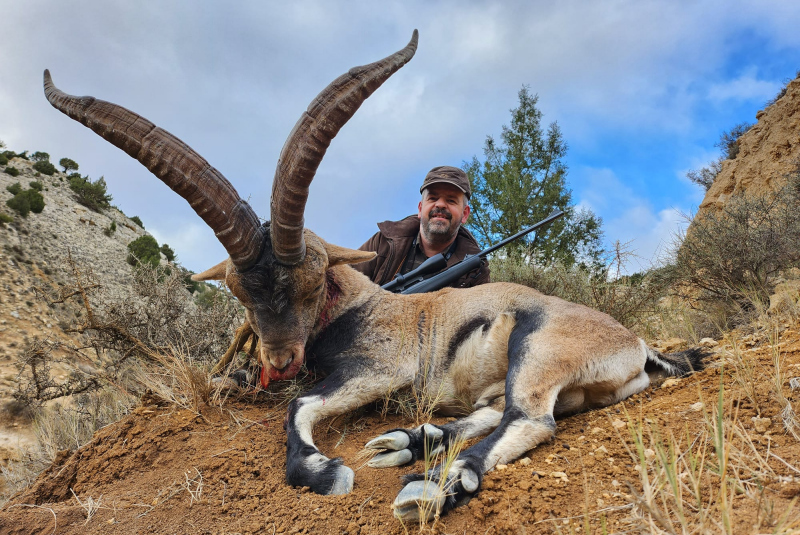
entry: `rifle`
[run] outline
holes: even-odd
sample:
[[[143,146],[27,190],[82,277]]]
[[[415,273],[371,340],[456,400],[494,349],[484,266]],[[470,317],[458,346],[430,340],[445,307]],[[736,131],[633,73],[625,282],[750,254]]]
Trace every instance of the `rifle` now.
[[[397,275],[395,279],[385,284],[382,288],[396,293],[407,294],[432,292],[448,286],[466,274],[478,268],[481,262],[486,256],[509,243],[518,239],[533,231],[546,225],[565,214],[560,210],[555,210],[544,219],[508,238],[474,255],[468,255],[460,262],[446,269],[447,261],[444,254],[440,253],[429,258],[417,268],[404,275]],[[445,270],[428,279],[423,277],[443,269]]]

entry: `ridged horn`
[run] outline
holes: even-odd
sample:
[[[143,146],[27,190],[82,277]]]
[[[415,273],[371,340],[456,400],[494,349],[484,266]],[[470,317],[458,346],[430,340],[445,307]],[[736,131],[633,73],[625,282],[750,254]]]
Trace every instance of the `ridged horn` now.
[[[347,73],[337,78],[316,97],[294,127],[281,151],[272,188],[270,236],[275,257],[280,263],[292,265],[302,261],[305,255],[305,244],[303,239],[304,213],[309,187],[329,145],[340,129],[355,113],[362,103],[393,74],[407,63],[415,55],[418,39],[418,31],[414,30],[411,40],[405,48],[375,63],[350,69]]]
[[[201,218],[211,227],[226,250],[237,269],[243,270],[253,265],[257,260],[263,245],[263,232],[256,214],[246,201],[242,200],[232,185],[223,175],[192,149],[178,138],[144,118],[123,107],[91,97],[78,97],[65,94],[53,84],[49,71],[44,70],[44,91],[46,97],[53,107],[86,126],[140,162],[157,177],[187,201]]]

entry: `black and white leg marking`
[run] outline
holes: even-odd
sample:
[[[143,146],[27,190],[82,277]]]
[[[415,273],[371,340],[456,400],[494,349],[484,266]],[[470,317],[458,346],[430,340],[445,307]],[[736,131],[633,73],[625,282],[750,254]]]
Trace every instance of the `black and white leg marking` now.
[[[377,399],[397,384],[396,378],[385,377],[373,370],[369,373],[365,373],[363,368],[354,365],[352,371],[339,370],[315,386],[308,394],[296,399],[289,405],[286,428],[287,436],[287,466],[286,477],[289,484],[295,486],[308,486],[313,491],[320,494],[348,494],[353,488],[354,472],[342,463],[341,458],[331,459],[322,454],[314,444],[312,432],[315,423],[324,418],[339,415]]]

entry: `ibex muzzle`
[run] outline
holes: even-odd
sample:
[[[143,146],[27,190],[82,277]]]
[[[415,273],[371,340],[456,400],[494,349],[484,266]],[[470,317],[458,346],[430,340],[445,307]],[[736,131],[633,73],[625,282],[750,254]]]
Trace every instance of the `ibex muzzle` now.
[[[418,42],[416,30],[410,43],[400,51],[376,63],[350,70],[323,90],[298,121],[281,152],[271,196],[271,221],[261,226],[255,213],[222,175],[177,138],[124,108],[88,97],[74,98],[56,89],[45,70],[45,93],[53,106],[86,125],[144,164],[158,177],[187,200],[213,230],[231,258],[198,276],[195,280],[222,279],[247,310],[248,323],[261,338],[262,381],[294,377],[306,358],[325,379],[289,405],[287,420],[287,480],[290,485],[307,486],[319,494],[348,494],[354,485],[354,472],[339,460],[325,457],[313,443],[313,427],[320,419],[340,415],[406,387],[415,386],[443,411],[467,416],[447,424],[395,430],[367,443],[367,448],[380,452],[369,464],[374,467],[394,466],[419,460],[427,449],[446,450],[458,438],[487,437],[460,453],[445,477],[437,466],[426,476],[411,476],[393,504],[395,515],[405,520],[428,518],[467,502],[479,489],[485,472],[497,464],[510,462],[554,434],[556,426],[554,417],[612,404],[648,387],[650,371],[680,375],[702,367],[703,352],[694,350],[672,355],[660,355],[609,316],[520,286],[500,282],[462,290],[446,289],[431,294],[397,295],[386,292],[347,265],[371,259],[373,254],[330,245],[303,226],[303,213],[311,180],[332,138],[376,88],[413,57]]]

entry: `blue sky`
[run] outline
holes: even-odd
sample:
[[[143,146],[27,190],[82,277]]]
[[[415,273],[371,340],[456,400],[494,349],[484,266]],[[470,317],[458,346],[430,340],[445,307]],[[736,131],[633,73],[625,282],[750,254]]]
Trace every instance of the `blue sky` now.
[[[558,121],[568,145],[568,181],[578,204],[589,207],[603,218],[606,241],[630,242],[645,266],[681,227],[681,214],[693,211],[704,193],[684,177],[686,171],[704,165],[719,154],[714,145],[722,131],[742,121],[754,122],[756,113],[800,67],[800,2],[621,0],[610,2],[429,2],[408,0],[400,2],[155,2],[0,0],[5,24],[0,36],[0,138],[15,150],[47,151],[56,161],[65,155],[79,162],[83,173],[107,179],[115,203],[129,215],[139,215],[159,241],[171,244],[183,264],[197,272],[223,259],[225,252],[189,206],[132,159],[85,128],[51,108],[42,95],[41,72],[49,67],[58,86],[68,93],[94,96],[126,106],[180,137],[218,168],[266,219],[272,176],[283,141],[310,100],[329,82],[352,66],[372,62],[404,46],[415,27],[421,32],[417,56],[371,97],[334,141],[312,185],[305,223],[328,241],[356,248],[376,230],[375,221],[400,218],[416,210],[419,185],[427,170],[438,165],[458,165],[481,153],[486,135],[498,136],[523,83],[538,95],[545,122]]]

